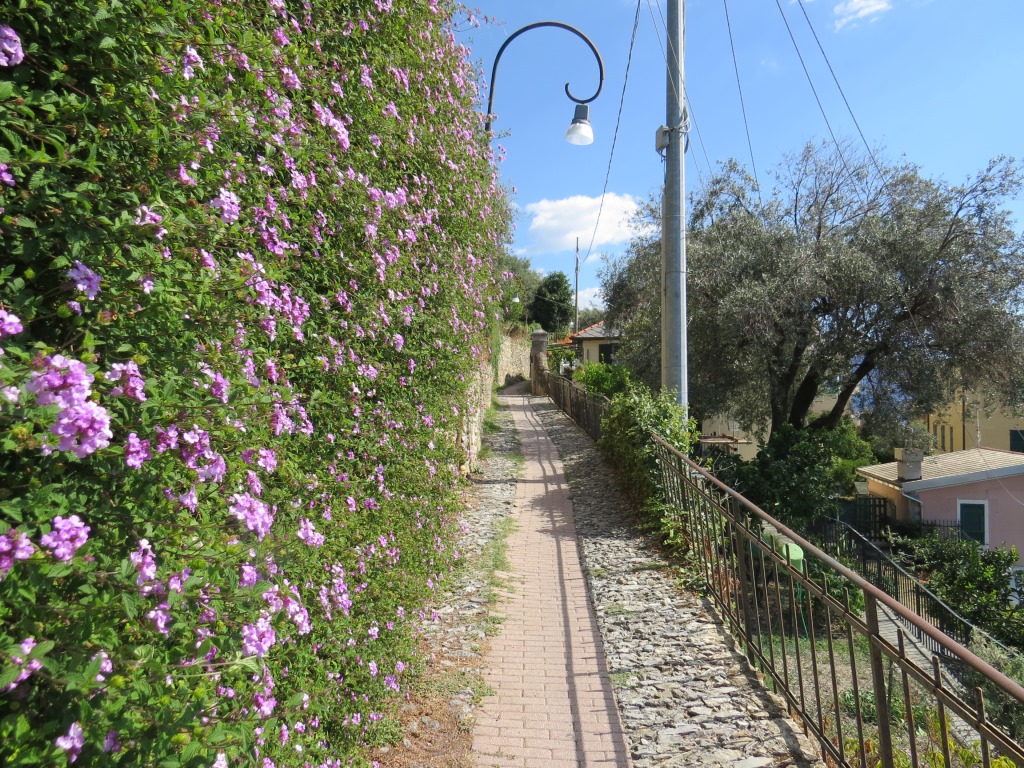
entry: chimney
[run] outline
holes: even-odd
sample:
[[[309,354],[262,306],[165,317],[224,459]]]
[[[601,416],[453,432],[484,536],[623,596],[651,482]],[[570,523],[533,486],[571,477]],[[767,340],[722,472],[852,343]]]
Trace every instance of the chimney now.
[[[895,452],[897,463],[897,476],[899,481],[909,481],[920,480],[922,477],[922,472],[923,450],[911,448],[896,448]]]

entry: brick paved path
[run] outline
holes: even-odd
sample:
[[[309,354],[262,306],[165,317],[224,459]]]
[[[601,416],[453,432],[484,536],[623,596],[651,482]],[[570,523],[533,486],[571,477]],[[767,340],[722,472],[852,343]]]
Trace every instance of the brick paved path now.
[[[513,515],[519,528],[509,537],[510,589],[498,609],[506,618],[488,656],[484,678],[496,692],[482,701],[474,730],[473,751],[478,767],[549,768],[553,766],[630,766],[629,751],[608,677],[603,648],[579,559],[572,505],[560,458],[524,395],[500,398],[512,410],[525,458],[524,476],[518,481]]]

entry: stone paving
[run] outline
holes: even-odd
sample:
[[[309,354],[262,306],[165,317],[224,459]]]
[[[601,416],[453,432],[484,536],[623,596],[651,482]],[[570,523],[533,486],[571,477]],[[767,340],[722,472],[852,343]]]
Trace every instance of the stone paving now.
[[[502,433],[486,436],[493,454],[482,463],[460,547],[468,556],[481,548],[501,519],[511,515],[520,525],[509,541],[512,566],[507,595],[488,610],[505,619],[487,657],[477,654],[487,613],[480,575],[470,570],[459,585],[450,585],[428,635],[460,659],[459,671],[483,674],[497,693],[474,708],[472,690],[459,691],[449,702],[473,731],[477,766],[575,765],[656,766],[729,766],[733,768],[824,766],[809,740],[757,682],[707,603],[675,585],[671,564],[660,556],[656,542],[636,529],[631,501],[623,494],[590,438],[547,399],[518,395],[501,398],[507,407],[516,409],[527,457],[525,467],[541,474],[514,482],[507,452],[514,449],[511,418],[502,413]],[[548,610],[557,605],[544,628],[537,627],[539,598],[529,599],[528,581],[541,578]],[[570,577],[565,566],[577,555],[583,568],[591,614],[578,605],[583,579]],[[527,505],[525,494],[544,490],[559,500]],[[529,642],[530,634],[554,628],[556,641]],[[596,737],[585,726],[589,715],[602,716]],[[545,695],[533,695],[538,684],[544,686]],[[505,744],[486,741],[505,736]],[[558,475],[563,464],[568,483]],[[569,590],[577,594],[566,604]]]

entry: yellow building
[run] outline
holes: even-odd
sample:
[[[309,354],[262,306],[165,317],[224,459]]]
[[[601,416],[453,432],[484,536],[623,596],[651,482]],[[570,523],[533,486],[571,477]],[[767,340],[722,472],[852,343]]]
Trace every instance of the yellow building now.
[[[981,398],[973,394],[962,395],[959,403],[954,403],[926,418],[926,426],[932,439],[932,453],[942,453],[979,448],[1015,451],[1024,453],[1024,418],[1010,415],[998,408],[987,408]]]

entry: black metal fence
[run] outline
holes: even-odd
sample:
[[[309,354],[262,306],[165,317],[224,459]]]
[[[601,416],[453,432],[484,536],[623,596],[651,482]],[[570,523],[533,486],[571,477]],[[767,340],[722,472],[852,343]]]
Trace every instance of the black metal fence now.
[[[818,740],[828,764],[852,768],[920,766],[954,768],[1024,765],[1024,689],[897,600],[743,498],[659,438],[655,437],[664,491],[697,556],[711,597],[748,659]]]
[[[546,380],[547,391],[552,400],[591,436],[596,441],[601,437],[601,421],[605,410],[609,402],[607,398],[587,394],[585,390],[567,378],[548,373]]]
[[[920,579],[902,567],[859,531],[839,520],[827,519],[815,522],[809,537],[831,555],[853,564],[854,569],[869,582],[897,600],[956,641],[964,645],[969,644],[975,632],[980,632],[931,591]],[[907,630],[913,633],[918,641],[934,653],[940,653],[942,648],[928,636],[917,632],[912,625],[906,625]]]

